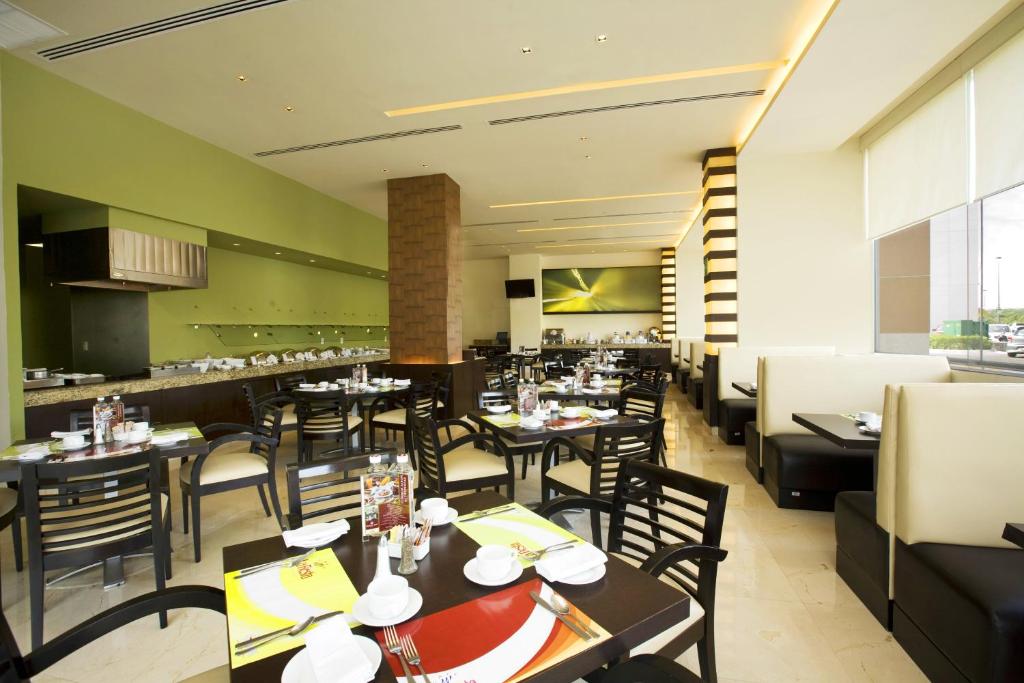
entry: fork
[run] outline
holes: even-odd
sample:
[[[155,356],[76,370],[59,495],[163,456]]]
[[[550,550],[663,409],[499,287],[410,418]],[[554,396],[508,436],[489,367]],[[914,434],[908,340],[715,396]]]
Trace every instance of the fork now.
[[[406,635],[401,639],[402,645],[402,651],[406,658],[410,664],[417,667],[421,672],[425,683],[432,683],[432,682],[421,663],[421,658],[415,645],[410,635]]]
[[[415,683],[414,679],[403,652],[402,645],[397,634],[396,628],[393,625],[389,626],[385,626],[383,630],[387,650],[398,658],[402,666],[406,679],[407,683]]]

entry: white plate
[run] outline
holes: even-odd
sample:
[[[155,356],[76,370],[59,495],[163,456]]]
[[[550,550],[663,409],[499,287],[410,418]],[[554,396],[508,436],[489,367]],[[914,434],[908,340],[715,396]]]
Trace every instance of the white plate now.
[[[523,572],[523,567],[516,559],[512,563],[512,567],[506,575],[497,579],[487,579],[478,573],[476,568],[477,562],[476,558],[473,558],[464,565],[464,575],[471,581],[480,585],[487,586],[500,586],[511,582],[519,578]]]
[[[84,445],[80,446],[73,447],[65,447],[62,442],[58,441],[51,444],[52,448],[58,451],[65,452],[71,452],[85,450],[93,445],[87,441]]]
[[[606,573],[606,567],[603,562],[599,566],[585,572],[561,579],[558,583],[562,583],[572,585],[583,585],[592,583],[604,577]]]
[[[440,522],[435,522],[431,525],[435,527],[446,525],[456,520],[459,515],[458,511],[453,507],[449,507],[446,517]],[[414,513],[414,522],[418,524],[423,524],[424,522],[421,510]]]
[[[362,595],[354,602],[351,613],[354,618],[363,625],[374,627],[381,627],[401,623],[413,617],[423,605],[423,597],[417,590],[409,588],[409,600],[404,611],[393,618],[381,618],[374,615],[369,609],[367,595]]]
[[[491,405],[486,407],[487,411],[494,414],[499,414],[506,413],[511,411],[511,406],[506,404],[504,405]]]
[[[858,428],[861,433],[878,436],[881,434],[881,429],[875,430],[871,429],[866,425],[859,425]]]
[[[544,422],[539,420],[535,422],[527,422],[521,419],[519,425],[522,429],[535,430],[540,429],[544,427]]]
[[[35,450],[37,451],[29,451],[18,455],[17,459],[21,461],[32,461],[40,459],[45,457],[49,455],[49,451]]]
[[[281,678],[282,683],[317,683],[317,679],[307,650],[304,646],[286,665]],[[354,637],[363,653],[370,662],[374,675],[379,668],[382,661],[382,651],[376,642],[369,638],[361,636]],[[371,676],[367,681],[372,681],[375,676]]]

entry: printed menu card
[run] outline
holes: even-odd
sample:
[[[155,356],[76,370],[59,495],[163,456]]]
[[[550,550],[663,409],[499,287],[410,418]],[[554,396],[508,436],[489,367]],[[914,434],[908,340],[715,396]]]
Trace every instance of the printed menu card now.
[[[550,602],[553,590],[539,579],[534,579],[486,596],[397,626],[398,636],[412,636],[426,671],[433,681],[489,681],[513,683],[527,678],[610,638],[611,634],[570,603],[570,614],[599,634],[597,638],[583,641],[549,611],[534,602],[529,594],[532,590]],[[385,658],[397,680],[405,680],[401,664],[393,654],[385,654]],[[375,636],[380,643],[384,643],[384,631],[378,631]]]

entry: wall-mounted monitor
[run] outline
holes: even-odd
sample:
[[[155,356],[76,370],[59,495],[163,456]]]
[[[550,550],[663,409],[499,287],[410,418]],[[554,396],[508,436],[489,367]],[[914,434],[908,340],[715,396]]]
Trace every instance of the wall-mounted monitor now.
[[[545,269],[542,273],[543,312],[548,314],[661,312],[661,271],[659,266],[632,266],[625,267]]]
[[[530,298],[536,296],[535,291],[535,283],[533,279],[519,279],[515,280],[505,280],[506,297],[510,299],[515,298]]]

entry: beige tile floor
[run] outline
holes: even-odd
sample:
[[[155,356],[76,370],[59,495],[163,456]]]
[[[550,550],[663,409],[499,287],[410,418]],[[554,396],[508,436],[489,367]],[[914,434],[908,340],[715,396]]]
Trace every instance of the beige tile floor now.
[[[872,617],[835,573],[833,515],[829,513],[778,510],[745,469],[742,448],[723,445],[673,386],[666,409],[670,466],[730,485],[723,546],[730,552],[719,573],[717,616],[718,671],[721,681],[917,681],[925,678],[889,634]],[[226,663],[224,621],[220,615],[195,611],[172,612],[169,629],[161,632],[153,616],[111,634],[50,669],[35,680],[55,682],[174,681]],[[223,494],[204,500],[204,560],[198,565],[192,561],[190,538],[181,533],[180,502],[175,489],[174,576],[171,585],[194,583],[222,586],[220,551],[224,546],[275,534],[275,522],[264,517],[254,490]],[[48,590],[46,597],[46,633],[49,637],[103,609],[153,589],[152,564],[139,560],[129,562],[130,578],[124,587],[105,592],[99,584],[98,569],[76,578],[68,587]],[[26,575],[13,570],[9,533],[0,540],[4,611],[23,648],[30,638]],[[539,467],[532,467],[527,482],[517,481],[517,499],[524,503],[539,500]],[[680,660],[697,671],[696,655],[691,651]]]

